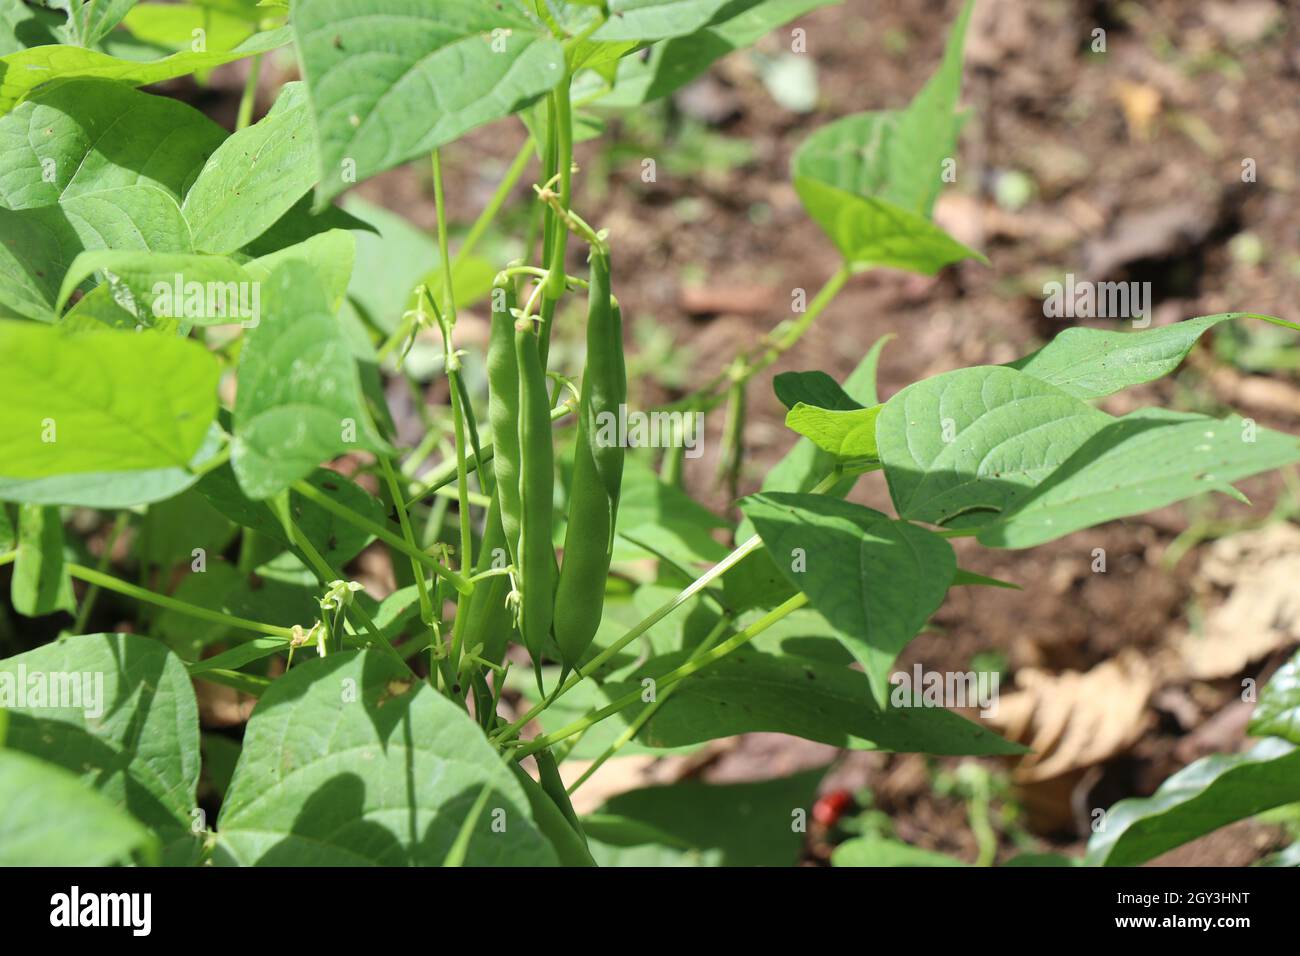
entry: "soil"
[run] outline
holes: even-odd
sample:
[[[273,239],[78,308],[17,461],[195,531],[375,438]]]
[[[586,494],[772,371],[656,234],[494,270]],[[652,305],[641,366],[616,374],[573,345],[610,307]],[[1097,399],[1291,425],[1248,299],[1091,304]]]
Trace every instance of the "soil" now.
[[[970,34],[964,100],[971,113],[960,146],[957,184],[941,198],[935,218],[962,240],[986,253],[990,265],[966,262],[930,279],[881,269],[855,277],[799,343],[751,385],[739,493],[750,493],[793,442],[770,381],[780,371],[821,369],[842,380],[881,335],[896,334],[879,367],[881,399],[919,378],[965,365],[1006,362],[1037,347],[1064,326],[1042,316],[1042,283],[1058,276],[1151,282],[1156,325],[1217,311],[1252,310],[1300,321],[1300,223],[1295,216],[1300,130],[1300,15],[1294,6],[1273,0],[1130,3],[981,0]],[[578,209],[611,232],[630,351],[638,350],[637,328],[668,334],[679,352],[657,357],[643,403],[669,401],[711,378],[739,348],[750,348],[788,314],[792,289],[813,294],[836,267],[834,249],[803,213],[788,178],[789,155],[808,133],[830,119],[862,110],[902,107],[936,66],[958,0],[900,3],[851,0],[801,18],[820,87],[816,111],[801,114],[779,107],[763,83],[755,54],[734,53],[675,99],[673,129],[707,128],[698,150],[640,146],[636,126],[613,118],[606,133],[626,147],[579,146]],[[1224,596],[1201,579],[1202,546],[1168,569],[1161,562],[1194,512],[1178,506],[1078,534],[1027,553],[989,551],[958,542],[961,566],[1016,583],[1022,590],[958,587],[898,665],[964,671],[980,653],[1000,655],[1008,688],[1022,669],[1086,672],[1128,648],[1152,656]],[[1179,744],[1234,704],[1240,674],[1176,685],[1197,704],[1183,720],[1153,704],[1150,726],[1130,748],[1053,785],[1005,788],[995,801],[1002,861],[1027,847],[1079,854],[1087,838],[1078,812],[1149,792],[1195,753]],[[935,795],[932,781],[955,761],[870,753],[846,753],[784,737],[751,734],[690,771],[715,780],[753,779],[835,761],[822,787],[868,790],[900,839],[974,861],[977,849],[962,799]],[[1202,345],[1201,364],[1172,379],[1123,394],[1105,407],[1116,413],[1141,405],[1237,411],[1271,427],[1300,433],[1300,388],[1293,373],[1246,374],[1225,367]],[[451,219],[471,222],[524,138],[513,120],[478,131],[447,151]],[[1200,865],[1245,865],[1284,842],[1276,829],[1247,822],[1184,848],[1163,862]],[[430,228],[435,218],[425,171],[408,167],[363,185],[361,193]],[[732,498],[715,480],[722,414],[708,421],[705,456],[686,465],[687,488],[716,511],[729,510]],[[1284,485],[1274,476],[1243,483],[1252,506],[1221,500],[1213,506],[1220,521],[1243,527],[1268,515]],[[748,141],[748,158],[727,168],[705,168],[716,145]],[[879,475],[863,480],[852,497],[879,508],[889,503]],[[824,862],[834,835],[818,829],[808,843],[807,861]],[[1007,201],[1005,189],[1021,173],[1034,185],[1023,206]],[[774,57],[788,48],[788,33],[779,31],[759,44],[758,56]],[[1225,750],[1242,746],[1243,720],[1215,741]],[[657,158],[657,182],[643,183],[641,158]],[[1105,30],[1105,53],[1090,52],[1094,29]],[[1107,570],[1093,572],[1095,549],[1105,549]],[[527,177],[513,202],[528,202]],[[1249,159],[1257,179],[1241,181]],[[237,91],[234,72],[218,79]]]

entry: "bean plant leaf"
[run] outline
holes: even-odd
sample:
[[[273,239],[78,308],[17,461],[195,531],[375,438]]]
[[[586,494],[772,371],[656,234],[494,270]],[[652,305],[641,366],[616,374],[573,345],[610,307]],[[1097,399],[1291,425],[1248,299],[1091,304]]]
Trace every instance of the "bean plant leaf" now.
[[[845,411],[860,409],[864,406],[854,399],[827,373],[818,371],[780,373],[775,377],[773,383],[774,392],[787,409],[793,409],[798,403],[826,410]]]
[[[10,111],[37,89],[48,83],[76,78],[99,77],[139,86],[156,83],[282,47],[292,39],[290,30],[286,27],[256,34],[232,50],[196,52],[184,51],[154,61],[137,61],[119,58],[98,51],[63,45],[38,46],[0,57],[0,114]]]
[[[876,836],[852,838],[836,847],[831,856],[832,865],[836,867],[959,867],[966,865],[960,860],[947,855],[914,847],[900,841]]]
[[[468,846],[466,865],[553,865],[554,852],[533,824],[529,804],[517,781],[474,721],[452,703],[385,656],[369,651],[334,654],[298,665],[268,687],[247,725],[243,750],[218,821],[219,845],[236,862],[246,865],[440,865],[484,786],[492,788],[487,806],[495,812],[481,815]],[[494,833],[493,816],[506,824]]]
[[[187,466],[123,471],[82,472],[35,478],[16,478],[0,477],[0,501],[9,501],[108,509],[126,508],[161,501],[181,493],[198,480],[200,468],[216,455],[224,444],[223,434],[215,423],[210,428],[202,444]]]
[[[65,10],[69,17],[65,30],[73,42],[83,47],[91,47],[111,31],[131,10],[138,0],[50,0],[49,6]]]
[[[200,770],[198,711],[193,687],[180,660],[154,639],[128,634],[92,634],[67,638],[0,662],[0,706],[9,709],[10,723],[6,747],[40,757],[75,774],[84,789],[96,791],[112,805],[127,812],[161,837],[168,858],[184,859],[193,848],[191,829]],[[23,683],[34,684],[33,675],[42,675],[50,695],[36,699]]]
[[[809,216],[817,222],[836,245],[848,265],[856,271],[877,267],[892,267],[929,275],[935,274],[948,265],[970,257],[986,263],[984,256],[954,239],[926,218],[877,198],[860,196],[811,177],[796,176],[794,186]]]
[[[979,541],[987,546],[1017,548],[1030,547],[1109,520],[1150,511],[1214,489],[1235,495],[1230,482],[1300,461],[1300,438],[1257,426],[1254,422],[1233,416],[1223,420],[1159,409],[1142,409],[1110,423],[1084,443],[1012,511],[986,526],[979,534]]]
[[[55,306],[55,312],[61,312],[71,296],[91,277],[102,274],[116,302],[131,311],[143,322],[151,323],[156,319],[180,319],[191,325],[202,326],[250,321],[253,298],[251,274],[227,256],[186,253],[157,253],[145,251],[96,250],[80,253],[73,261],[64,277]],[[247,316],[240,309],[251,310]]]
[[[611,797],[597,811],[581,820],[597,862],[603,865],[632,862],[611,849],[650,845],[712,854],[720,866],[792,866],[797,860],[803,839],[791,823],[795,810],[809,811],[825,767],[758,783],[709,784],[693,780],[630,791]]]
[[[799,402],[789,412],[784,423],[793,431],[808,438],[819,448],[842,460],[853,459],[875,460],[878,456],[876,433],[876,421],[883,406],[879,405],[864,409],[832,410]]]
[[[841,0],[731,0],[720,7],[707,24],[698,30],[653,44],[646,59],[627,56],[641,45],[635,41],[590,43],[584,59],[574,63],[574,69],[584,66],[601,71],[614,72],[615,86],[611,93],[598,101],[601,106],[628,108],[669,95],[704,73],[711,64],[732,52],[752,45],[775,28],[817,8],[839,3]]]
[[[1261,693],[1249,726],[1249,732],[1255,736],[1270,736],[1283,738],[1295,744],[1300,744],[1300,653],[1297,653],[1276,672]]]
[[[764,478],[762,491],[807,492],[820,480],[829,473],[835,462],[833,456],[819,449],[808,438],[800,438],[792,449]],[[878,404],[876,381],[879,359],[885,345],[894,337],[890,334],[880,337],[845,381],[843,389],[849,400],[861,408]],[[847,493],[847,487],[836,492],[842,496]],[[851,484],[853,479],[848,479],[845,484]]]
[[[828,620],[867,673],[878,702],[887,699],[888,677],[894,659],[942,602],[957,568],[951,547],[944,538],[903,521],[895,521],[874,510],[825,496],[762,492],[741,501],[741,509],[754,524],[774,562],[792,586],[807,594],[812,604]]]
[[[0,322],[0,377],[11,389],[0,409],[0,470],[5,478],[31,478],[75,473],[132,471],[187,466],[199,450],[216,415],[218,365],[213,355],[194,341],[160,335],[109,331],[69,334],[57,328],[17,322]]]
[[[1013,754],[1023,748],[946,709],[933,707],[900,708],[876,704],[867,675],[842,665],[788,654],[775,655],[742,648],[683,681],[661,705],[637,736],[642,745],[659,748],[680,747],[743,733],[758,732],[784,733],[840,747],[949,755],[970,754]],[[617,684],[606,685],[604,692],[612,699],[642,686],[645,679],[657,679],[687,661],[690,651],[658,656]],[[638,705],[621,715],[629,723],[642,710]]]
[[[58,31],[64,19],[55,11],[29,6],[21,0],[0,0],[0,57],[34,46],[58,43],[59,39]]]
[[[73,774],[22,752],[0,749],[0,802],[6,809],[0,816],[0,866],[46,867],[99,866],[130,862],[136,850],[153,857],[156,842],[142,825],[87,787]]]
[[[905,110],[855,114],[819,129],[798,148],[791,164],[796,189],[809,215],[824,229],[853,269],[890,266],[932,275],[948,264],[970,257],[985,262],[982,256],[953,239],[930,221],[934,203],[944,183],[951,182],[961,118],[955,112],[961,81],[963,44],[972,4],[965,4],[951,32],[941,66]]]
[[[288,547],[292,544],[279,518],[266,502],[251,500],[242,491],[231,467],[223,466],[203,476],[196,489],[218,511],[237,524]],[[334,567],[342,567],[370,542],[371,535],[291,491],[290,507],[294,522],[319,553]],[[305,480],[357,515],[382,525],[386,520],[386,513],[381,503],[353,481],[335,472],[316,467]]]
[[[596,41],[650,41],[693,34],[708,23],[727,4],[727,0],[608,0],[609,19],[591,35]]]
[[[356,237],[342,229],[331,229],[313,235],[296,244],[290,245],[251,261],[246,266],[248,273],[258,281],[265,281],[278,266],[287,261],[301,262],[310,266],[324,283],[331,311],[337,311],[342,305],[353,274],[356,249]]]
[[[15,611],[27,617],[38,617],[61,611],[75,611],[75,599],[70,579],[65,569],[63,528],[59,508],[24,504],[19,509],[17,551],[11,583],[11,598]]]
[[[1100,398],[1129,387],[1157,379],[1172,372],[1183,360],[1202,334],[1220,323],[1239,317],[1243,313],[1227,313],[1195,318],[1150,330],[1123,332],[1077,327],[1067,328],[1036,352],[1009,365],[1014,368],[1054,385],[1071,395],[1084,399]]]
[[[165,192],[155,186],[140,184],[75,195],[55,205],[18,210],[0,209],[0,315],[8,314],[52,322],[63,275],[80,252],[107,248],[175,252],[190,252],[192,247],[188,228],[175,201]]]
[[[192,229],[195,249],[213,253],[231,253],[253,241],[282,217],[315,184],[318,174],[314,161],[313,121],[305,87],[299,82],[284,86],[272,110],[260,121],[232,135],[211,155],[186,196],[181,209]]]
[[[927,220],[944,182],[945,162],[954,158],[961,119],[955,112],[961,84],[963,44],[973,3],[966,3],[950,33],[942,64],[905,110],[854,114],[820,128],[799,147],[792,162],[795,178],[808,177],[861,197],[873,197],[896,209]]]
[[[239,388],[235,402],[232,465],[243,491],[252,499],[266,499],[312,471],[320,463],[342,453],[362,449],[386,453],[389,447],[374,430],[362,396],[359,372],[337,317],[329,309],[328,294],[314,270],[301,262],[289,261],[277,267],[263,285],[263,318],[247,335],[240,357]]]
[[[127,85],[104,79],[74,79],[41,90],[0,120],[0,204],[12,210],[49,205],[77,195],[122,186],[148,184],[163,190],[179,203],[207,159],[227,136],[224,130],[194,108],[175,99],[143,93]]]
[[[1268,737],[1244,753],[1215,755],[1198,760],[1167,779],[1151,798],[1120,800],[1106,813],[1105,828],[1095,833],[1089,842],[1087,858],[1090,865],[1135,866],[1220,827],[1282,805],[1300,801],[1300,748],[1284,740]]]
[[[484,3],[478,0],[294,0],[292,21],[304,77],[310,88],[319,141],[320,181],[316,195],[318,208],[351,184],[450,142],[471,129],[513,113],[556,85],[564,73],[564,53],[559,43],[516,2]]]
[[[958,528],[983,526],[1002,514],[1014,513],[1051,474],[1114,419],[1060,389],[1018,371],[1001,367],[973,367],[935,376],[904,388],[885,403],[877,423],[878,447],[893,501],[899,517]]]

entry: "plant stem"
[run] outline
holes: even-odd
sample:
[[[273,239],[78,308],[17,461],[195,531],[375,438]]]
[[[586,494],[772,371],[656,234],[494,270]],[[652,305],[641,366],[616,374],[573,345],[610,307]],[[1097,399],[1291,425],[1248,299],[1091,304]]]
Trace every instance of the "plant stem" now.
[[[69,575],[88,583],[161,608],[204,620],[259,633],[290,639],[294,635],[290,628],[254,621],[202,607],[168,596],[157,593],[91,568],[69,562],[64,567]]]
[[[487,229],[495,219],[510,193],[520,180],[536,147],[535,142],[530,135],[524,142],[490,200],[467,232],[457,252],[454,260],[457,264],[470,255]]]
[[[251,58],[248,75],[238,108],[236,127],[236,132],[245,129],[250,123],[255,103],[262,58],[262,53]]]
[[[609,759],[634,738],[639,731],[669,698],[678,685],[672,685],[661,690],[657,689],[656,699],[637,715],[622,734],[594,761],[584,771],[567,789],[567,793],[571,795],[585,782]],[[689,661],[701,657],[713,647],[730,626],[730,617],[723,616],[709,635],[700,643],[690,656]]]
[[[403,536],[412,547],[419,550],[411,525],[406,507],[402,500],[401,490],[391,464],[385,456],[381,456],[380,461],[398,516]],[[433,623],[433,611],[424,569],[415,559],[411,557],[410,561],[416,582],[421,618],[424,623],[432,629]]]
[[[705,653],[688,661],[657,680],[656,691],[664,691],[742,646],[757,635],[808,603],[808,596],[798,593],[732,637]],[[637,689],[619,698],[606,707],[584,717],[552,733],[535,738],[517,749],[515,756],[519,759],[583,731],[640,700],[642,691]]]
[[[106,538],[103,552],[97,565],[97,572],[105,573],[110,565],[115,544],[129,521],[130,513],[124,510],[118,513],[111,530]],[[73,626],[73,633],[78,634],[83,633],[98,596],[100,589],[97,585],[91,585],[81,602]]]
[[[459,463],[455,460],[449,460],[441,463],[431,470],[422,480],[418,490],[407,499],[408,506],[416,503],[423,498],[437,491],[458,478]],[[465,465],[467,473],[475,471],[482,465],[490,462],[494,456],[492,442],[483,443],[480,455],[468,457]],[[552,409],[551,416],[552,423],[573,412],[575,406],[568,400]]]
[[[441,577],[447,580],[462,593],[472,592],[474,586],[467,578],[440,563],[432,556],[413,546],[381,525],[357,514],[345,506],[334,501],[331,497],[304,480],[300,480],[293,483],[293,490],[337,517],[373,535],[399,552],[415,559]]]

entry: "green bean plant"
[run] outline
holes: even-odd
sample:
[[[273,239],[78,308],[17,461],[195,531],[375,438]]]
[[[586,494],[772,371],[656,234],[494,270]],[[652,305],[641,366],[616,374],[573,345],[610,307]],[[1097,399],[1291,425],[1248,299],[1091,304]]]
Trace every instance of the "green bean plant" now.
[[[0,618],[0,858],[6,864],[431,865],[796,862],[820,771],[754,784],[680,783],[625,792],[580,817],[570,797],[615,755],[693,751],[714,738],[769,730],[847,748],[953,755],[1014,755],[1024,748],[949,709],[898,696],[892,664],[955,586],[1007,586],[959,567],[950,539],[1015,550],[1214,490],[1238,496],[1231,482],[1300,460],[1300,440],[1241,420],[1145,409],[1115,418],[1096,401],[1171,372],[1205,332],[1246,314],[1213,315],[1137,332],[1072,328],[1010,365],[965,368],[915,382],[882,402],[875,383],[882,339],[842,384],[815,369],[774,376],[796,443],[729,521],[690,499],[682,482],[688,431],[698,415],[724,414],[722,478],[738,481],[747,391],[796,344],[854,274],[882,266],[927,274],[981,255],[947,235],[930,216],[941,188],[958,179],[959,90],[969,4],[958,14],[938,69],[905,108],[851,115],[818,128],[793,155],[793,187],[839,259],[825,286],[702,387],[668,408],[630,411],[619,293],[619,235],[581,204],[575,146],[623,112],[672,94],[722,56],[777,30],[794,55],[815,53],[816,38],[785,24],[834,0],[217,0],[39,4],[2,0],[0,89],[0,564],[8,565],[10,606]],[[453,237],[444,189],[443,152],[469,131],[512,116],[522,121],[526,141],[478,218]],[[394,214],[341,195],[355,184],[413,160],[432,178],[436,240]],[[178,99],[139,88],[241,60],[250,68],[232,133]],[[1295,763],[1295,686],[1285,686],[1290,716],[1268,722],[1272,786],[1245,807],[1217,797],[1221,821],[1300,798]],[[300,73],[255,120],[261,65],[296,61]],[[658,449],[622,434],[627,419],[652,411],[666,426]],[[893,515],[847,501],[859,481],[884,481]],[[1137,862],[1169,834],[1132,849],[1114,826],[1109,861]],[[240,734],[213,716],[238,701],[256,701]],[[501,236],[502,209],[527,205],[523,235]],[[486,349],[461,320],[469,312],[489,320]]]

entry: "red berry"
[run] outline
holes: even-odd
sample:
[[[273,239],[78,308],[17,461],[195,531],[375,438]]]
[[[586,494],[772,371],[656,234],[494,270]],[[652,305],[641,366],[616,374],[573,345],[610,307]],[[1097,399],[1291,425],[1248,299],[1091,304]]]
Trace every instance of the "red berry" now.
[[[813,817],[816,822],[827,827],[834,826],[848,807],[852,804],[852,797],[849,791],[844,789],[837,789],[821,796],[815,803],[813,809]]]

